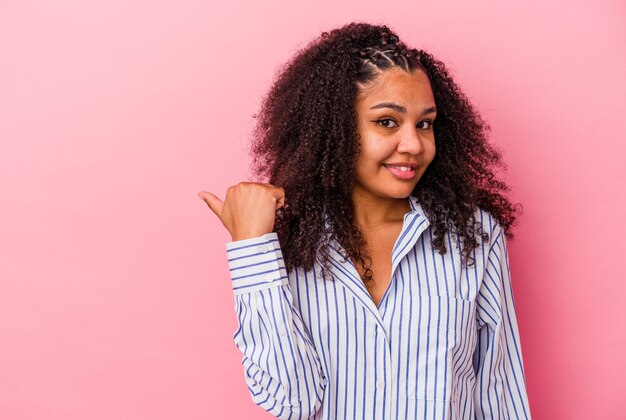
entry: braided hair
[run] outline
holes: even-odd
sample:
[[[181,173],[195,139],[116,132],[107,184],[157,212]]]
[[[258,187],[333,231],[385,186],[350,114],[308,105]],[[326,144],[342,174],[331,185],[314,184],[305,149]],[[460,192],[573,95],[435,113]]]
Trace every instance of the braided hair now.
[[[280,70],[269,92],[264,96],[252,138],[253,173],[256,177],[285,189],[287,205],[277,211],[274,229],[280,241],[287,271],[299,267],[309,271],[318,257],[325,272],[329,273],[329,243],[337,240],[348,256],[364,268],[363,281],[367,284],[374,280],[365,238],[356,225],[351,193],[355,182],[355,168],[359,147],[355,103],[360,88],[389,68],[400,68],[408,72],[420,70],[428,76],[437,106],[438,114],[433,126],[437,153],[411,194],[417,198],[430,221],[434,235],[433,246],[441,255],[447,251],[445,237],[448,232],[454,234],[463,264],[474,265],[472,250],[479,245],[477,236],[487,241],[489,237],[475,217],[475,210],[479,207],[491,213],[501,226],[509,239],[513,237],[511,230],[517,210],[505,196],[508,186],[494,175],[494,168],[504,166],[500,153],[487,142],[489,127],[452,79],[445,66],[426,51],[408,48],[388,26],[354,22],[322,34],[296,53]]]

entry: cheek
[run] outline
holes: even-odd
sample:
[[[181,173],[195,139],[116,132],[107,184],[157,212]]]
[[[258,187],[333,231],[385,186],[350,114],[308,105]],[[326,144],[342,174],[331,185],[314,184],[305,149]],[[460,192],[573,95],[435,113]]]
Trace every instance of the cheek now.
[[[369,140],[366,142],[362,142],[360,146],[358,162],[361,166],[368,166],[372,164],[372,162],[376,160],[378,155],[379,155],[380,143],[378,140]]]
[[[393,148],[389,146],[389,142],[382,139],[374,139],[369,142],[363,151],[369,162],[374,165],[379,164],[388,156],[393,153]]]
[[[428,157],[428,162],[432,161],[436,153],[436,147],[434,139],[433,140],[426,143],[426,153],[425,153]]]
[[[387,151],[383,140],[374,139],[364,144],[362,144],[360,150],[356,165],[356,172],[358,178],[366,182],[370,179],[374,172],[382,168],[382,163],[387,156],[394,151]]]

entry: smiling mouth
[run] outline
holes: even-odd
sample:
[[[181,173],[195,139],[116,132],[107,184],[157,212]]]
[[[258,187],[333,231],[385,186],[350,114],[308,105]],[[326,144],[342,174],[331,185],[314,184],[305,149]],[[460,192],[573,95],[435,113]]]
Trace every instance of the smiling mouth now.
[[[402,171],[406,171],[415,170],[417,165],[396,165],[388,164],[384,164],[382,165],[388,168],[392,168],[397,169]]]
[[[416,175],[417,165],[409,164],[411,165],[401,165],[383,164],[395,178],[403,180],[412,180]]]

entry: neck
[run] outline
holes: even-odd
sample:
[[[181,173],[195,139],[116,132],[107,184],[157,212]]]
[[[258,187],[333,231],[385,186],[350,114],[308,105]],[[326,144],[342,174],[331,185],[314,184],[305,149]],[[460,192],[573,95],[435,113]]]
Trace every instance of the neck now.
[[[369,231],[403,221],[404,215],[412,209],[409,203],[409,198],[383,198],[362,194],[357,191],[353,191],[352,197],[354,208],[354,219],[357,226],[362,230]]]

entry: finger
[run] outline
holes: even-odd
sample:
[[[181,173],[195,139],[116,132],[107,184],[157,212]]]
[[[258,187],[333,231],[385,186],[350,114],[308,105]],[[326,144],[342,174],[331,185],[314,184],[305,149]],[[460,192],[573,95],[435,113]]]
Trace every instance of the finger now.
[[[224,204],[220,199],[211,193],[203,191],[198,193],[198,195],[221,220],[221,216]]]
[[[277,209],[284,206],[285,202],[285,196],[284,189],[280,188],[275,188],[273,192],[273,198],[276,204],[276,209]]]

